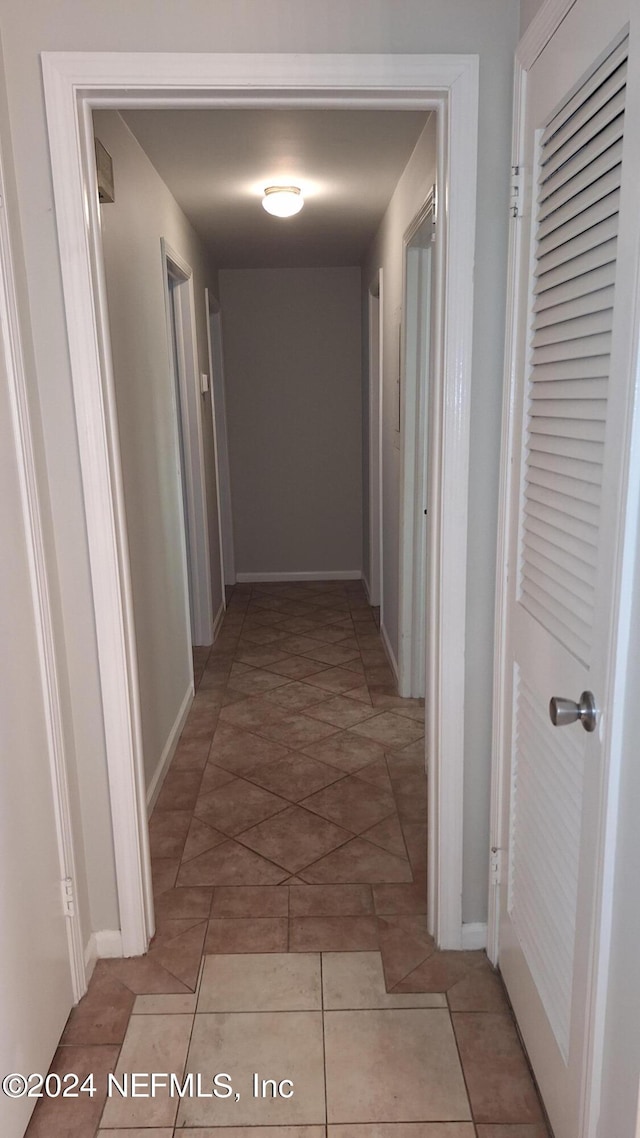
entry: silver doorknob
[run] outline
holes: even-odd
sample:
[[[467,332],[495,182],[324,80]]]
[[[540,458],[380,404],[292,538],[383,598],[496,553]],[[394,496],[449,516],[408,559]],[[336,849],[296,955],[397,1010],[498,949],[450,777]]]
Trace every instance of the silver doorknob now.
[[[586,691],[581,694],[578,704],[572,700],[560,697],[552,697],[549,704],[549,715],[554,726],[562,727],[577,721],[581,722],[586,731],[593,732],[597,724],[597,711],[595,698],[592,692]]]

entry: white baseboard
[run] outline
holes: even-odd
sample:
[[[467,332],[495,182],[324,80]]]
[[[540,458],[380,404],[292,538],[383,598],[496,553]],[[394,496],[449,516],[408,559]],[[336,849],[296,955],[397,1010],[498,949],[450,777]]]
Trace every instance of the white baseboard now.
[[[371,591],[369,583],[367,579],[363,572],[362,577],[362,581],[368,603],[371,605]]]
[[[476,923],[463,923],[462,928],[462,944],[461,946],[463,950],[476,950],[486,948],[487,942],[487,923],[478,922]]]
[[[151,814],[177,746],[179,739],[190,709],[194,694],[192,684],[186,693],[164,748],[155,772],[147,789],[147,813]]]
[[[84,955],[86,978],[88,984],[98,959],[109,958],[122,958],[122,938],[120,930],[100,930],[91,934],[84,951]]]
[[[380,630],[380,634],[384,649],[388,659],[389,664],[394,674],[396,685],[399,685],[399,673],[398,664],[391,645],[384,623],[381,623]]]
[[[223,598],[223,600],[213,623],[213,642],[215,643],[224,619],[226,611],[226,606]]]
[[[265,583],[269,582],[343,580],[359,580],[363,577],[361,570],[349,570],[337,571],[322,570],[322,571],[278,572],[250,573],[236,573],[236,579],[238,583]]]

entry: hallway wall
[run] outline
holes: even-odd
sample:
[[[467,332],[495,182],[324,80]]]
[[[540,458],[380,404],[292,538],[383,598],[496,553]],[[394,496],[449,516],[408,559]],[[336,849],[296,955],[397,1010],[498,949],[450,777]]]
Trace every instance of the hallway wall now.
[[[202,243],[117,111],[99,111],[94,116],[95,133],[113,158],[116,201],[101,206],[102,231],[133,592],[138,655],[146,786],[152,782],[192,682],[191,634],[185,611],[186,578],[182,549],[182,506],[175,396],[169,365],[161,237],[192,267],[200,370],[209,372],[204,290],[207,285],[215,291],[218,282]],[[210,514],[209,535],[214,614],[221,607],[222,595],[210,394],[202,399],[202,419]]]
[[[474,570],[474,604],[483,616],[469,623],[473,646],[470,665],[481,659],[481,676],[488,676],[491,670],[494,560],[498,483],[498,438],[504,324],[510,157],[513,56],[520,14],[515,0],[459,0],[455,5],[432,0],[328,0],[244,0],[188,1],[170,6],[160,0],[95,0],[91,5],[81,0],[5,0],[0,16],[29,299],[33,328],[34,363],[28,377],[35,400],[40,399],[44,432],[43,454],[53,518],[51,555],[57,560],[64,630],[58,649],[66,656],[75,717],[81,722],[87,769],[94,777],[93,809],[105,822],[109,817],[96,645],[93,627],[91,585],[56,230],[40,57],[41,51],[150,52],[316,52],[478,53],[480,61],[479,147],[474,356],[475,422],[478,431],[470,457],[471,517],[477,516],[469,553]],[[487,896],[487,847],[475,840],[465,844],[464,920],[484,920]],[[481,829],[488,821],[489,753],[486,724],[490,709],[483,707],[473,757],[478,781],[467,801]],[[92,853],[102,870],[113,862],[105,825]],[[97,896],[96,904],[115,921],[115,890]]]
[[[221,270],[220,291],[225,351],[225,373],[235,544],[236,572],[242,574],[349,571],[361,570],[362,520],[361,441],[360,268]]]

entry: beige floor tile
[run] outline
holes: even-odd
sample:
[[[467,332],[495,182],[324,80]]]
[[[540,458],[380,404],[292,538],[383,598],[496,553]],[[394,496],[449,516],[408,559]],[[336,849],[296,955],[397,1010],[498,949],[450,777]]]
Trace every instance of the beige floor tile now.
[[[355,839],[300,871],[300,875],[309,884],[334,883],[361,883],[410,882],[412,878],[411,868],[408,861],[400,858],[360,838]]]
[[[269,918],[220,918],[210,920],[203,951],[208,954],[219,953],[262,953],[287,951],[289,932],[287,917],[273,917]]]
[[[236,887],[220,886],[215,889],[211,911],[211,918],[248,918],[287,917],[289,913],[289,890],[284,886],[242,886]]]
[[[274,1127],[251,1126],[245,1127],[188,1128],[179,1130],[179,1135],[188,1138],[326,1138],[326,1128],[322,1126],[294,1126]]]
[[[380,915],[415,915],[427,913],[427,900],[426,891],[419,886],[410,883],[406,884],[374,885],[372,888],[375,912]]]
[[[309,658],[334,666],[339,666],[355,659],[359,659],[360,654],[357,648],[349,647],[344,647],[340,644],[330,645],[323,645],[316,641],[314,647],[301,653]]]
[[[178,886],[261,885],[278,885],[288,876],[287,872],[237,842],[230,840],[183,864],[178,874]]]
[[[267,670],[292,680],[298,681],[326,670],[328,666],[317,661],[313,661],[300,656],[293,655],[268,666]]]
[[[116,1077],[120,1079],[124,1073],[140,1072],[150,1074],[154,1072],[174,1073],[180,1078],[184,1069],[194,1017],[190,1015],[137,1015],[131,1017],[116,1069]],[[154,1097],[139,1098],[112,1096],[107,1101],[101,1123],[104,1128],[170,1126],[175,1123],[178,1101],[175,1097],[171,1098],[167,1089],[158,1088]]]
[[[275,722],[265,722],[258,727],[261,734],[294,750],[303,750],[314,743],[319,741],[336,733],[338,729],[334,725],[320,722],[302,714],[289,714]]]
[[[293,802],[300,800],[344,777],[344,772],[301,753],[291,752],[282,759],[273,763],[263,764],[244,772],[244,777],[254,782],[273,793]]]
[[[511,1016],[507,1014],[453,1013],[452,1018],[476,1123],[502,1123],[507,1124],[538,1123],[542,1121],[542,1114],[537,1094]]]
[[[384,761],[385,753],[384,746],[372,740],[364,739],[350,731],[341,731],[329,738],[303,748],[305,754],[334,766],[342,770],[346,773],[355,773],[376,761]]]
[[[349,661],[345,667],[330,667],[322,665],[324,670],[317,674],[309,675],[307,682],[324,690],[338,694],[362,686],[362,666],[359,661]],[[319,661],[317,667],[321,667]]]
[[[391,815],[395,815],[395,802],[392,794],[354,776],[350,776],[317,792],[303,800],[302,805],[308,809],[354,833],[359,833],[372,827]],[[403,842],[399,856],[406,855]]]
[[[383,712],[359,724],[355,725],[352,729],[355,733],[383,744],[388,749],[399,748],[420,738],[424,733],[423,726],[391,712]]]
[[[327,1132],[329,1138],[474,1138],[474,1128],[472,1123],[462,1122],[435,1122],[430,1123],[412,1123],[349,1125],[329,1126]]]
[[[377,714],[373,707],[345,696],[340,695],[324,701],[317,706],[308,708],[307,713],[310,717],[333,724],[339,728],[346,729]]]
[[[193,816],[182,854],[182,861],[188,861],[224,842],[228,837],[206,823],[200,816]],[[210,807],[214,796],[217,792],[212,792],[211,802],[208,795],[199,798],[195,808],[196,812],[201,811],[205,816]]]
[[[322,1013],[313,1011],[293,1012],[211,1013],[196,1014],[187,1064],[187,1071],[200,1072],[225,1070],[233,1076],[234,1099],[184,1099],[178,1112],[178,1125],[247,1126],[322,1125],[325,1121],[325,1103]],[[256,1071],[261,1079],[292,1080],[294,1093],[291,1099],[252,1097],[253,1075]],[[235,1102],[235,1094],[240,1094],[240,1100]]]
[[[378,759],[357,771],[358,777],[376,786],[385,791],[392,792],[392,786],[385,759]]]
[[[283,659],[292,653],[286,650],[281,650],[280,643],[273,648],[266,647],[262,649],[258,648],[248,648],[241,650],[237,653],[237,658],[239,662],[246,663],[256,668],[266,668],[266,666]]]
[[[442,993],[407,995],[387,994],[380,952],[323,952],[323,1007],[328,1010],[382,1009],[389,1008],[447,1008],[446,998]]]
[[[371,914],[373,910],[371,887],[367,885],[340,884],[336,885],[300,885],[290,891],[289,910],[291,917],[325,916],[363,916]]]
[[[138,1015],[190,1014],[196,1011],[196,994],[141,995],[137,996],[131,1014]]]
[[[290,922],[289,941],[290,952],[327,951],[364,951],[378,949],[377,923],[374,916],[317,916],[311,917],[292,918]]]
[[[478,1125],[477,1130],[478,1138],[551,1138],[550,1133],[544,1123],[539,1123],[535,1124],[513,1125]]]
[[[240,676],[236,675],[232,680],[234,690],[250,695],[269,692],[288,683],[287,679],[272,672],[260,669],[253,669],[252,671]]]
[[[362,832],[362,836],[367,840],[400,857],[405,857],[407,852],[399,819],[396,812],[370,828]]]
[[[295,873],[348,840],[350,836],[346,830],[297,806],[291,807],[240,835],[239,840],[253,851],[288,870],[289,874]]]
[[[100,1129],[96,1138],[172,1138],[174,1132],[172,1128],[154,1128],[132,1129],[128,1128],[122,1129]]]
[[[288,749],[280,744],[265,739],[230,723],[225,722],[219,724],[213,739],[210,754],[210,762],[219,768],[238,773],[264,762],[272,762],[288,754]]]
[[[296,680],[292,682],[285,682],[284,686],[268,693],[266,697],[271,702],[286,712],[296,712],[311,709],[313,705],[327,701],[327,692],[310,684]]]
[[[471,1117],[458,1054],[448,1011],[436,1009],[368,1010],[325,1012],[325,1039],[328,1119],[329,1123],[346,1122],[405,1122],[439,1120],[463,1121]]]
[[[316,1011],[322,1008],[320,955],[316,953],[284,954],[219,955],[206,957],[198,1002],[198,1012]]]
[[[199,819],[209,826],[231,837],[235,836],[286,808],[289,802],[242,778],[237,778],[208,796],[206,805],[196,806]]]
[[[274,722],[283,717],[283,710],[268,700],[262,695],[249,696],[222,709],[217,731],[223,723],[230,724],[248,732],[261,733],[263,725],[269,722]],[[210,757],[213,761],[217,761],[213,750]],[[214,746],[216,741],[214,735]]]

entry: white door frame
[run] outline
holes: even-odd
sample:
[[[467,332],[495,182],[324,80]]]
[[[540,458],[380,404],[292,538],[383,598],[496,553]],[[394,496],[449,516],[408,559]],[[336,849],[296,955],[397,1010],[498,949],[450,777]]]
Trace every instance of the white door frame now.
[[[383,269],[379,268],[369,286],[367,299],[368,303],[368,472],[369,576],[364,582],[370,603],[374,608],[382,605],[383,552],[382,537],[382,428],[383,326]]]
[[[432,338],[438,341],[440,332],[431,316],[435,307],[437,286],[442,283],[437,277],[432,263],[431,280],[427,282],[429,322],[425,337],[420,330],[421,310],[416,313],[416,343],[410,345],[409,294],[409,275],[412,267],[411,242],[420,227],[431,214],[435,236],[436,191],[434,187],[407,229],[403,239],[403,262],[401,424],[400,545],[399,607],[399,649],[398,656],[399,694],[406,697],[426,698],[426,629],[434,622],[429,606],[433,599],[425,567],[430,565],[433,552],[427,545],[430,535],[424,512],[430,505],[428,498],[434,479],[427,479],[427,464],[430,460],[431,448],[427,433],[431,434],[430,393],[432,381],[437,381],[432,365],[436,350]],[[423,369],[423,359],[416,356],[416,347],[424,356],[425,338],[429,362],[426,374]],[[414,298],[422,306],[424,295],[419,287]],[[425,719],[430,722],[430,712],[427,706]]]
[[[205,295],[210,376],[210,389],[216,471],[223,612],[226,608],[226,585],[233,585],[236,581],[229,453],[226,406],[221,311],[220,303],[209,290],[205,288]]]
[[[615,597],[616,621],[611,633],[615,645],[607,691],[602,693],[602,808],[598,841],[596,911],[592,932],[587,1018],[589,1044],[585,1069],[580,1138],[596,1138],[598,1122],[609,966],[619,788],[626,707],[626,667],[632,624],[633,589],[640,496],[640,416],[637,412],[638,391],[632,392],[620,443],[627,458],[627,491],[620,501],[617,533]],[[522,292],[518,287],[524,258],[529,258],[529,239],[518,223],[516,200],[509,246],[505,362],[497,552],[490,841],[495,858],[490,876],[487,951],[492,962],[499,965],[500,890],[497,883],[502,872],[502,852],[508,848],[508,835],[505,831],[503,792],[506,764],[511,760],[507,750],[505,727],[511,710],[507,705],[507,611],[513,519],[510,508],[514,471],[515,397],[517,386],[518,329],[520,324]],[[516,171],[524,144],[526,75],[577,0],[547,0],[518,45],[515,63],[512,162]],[[628,366],[636,376],[640,365],[640,288],[637,273],[639,226],[636,219],[628,246],[619,256],[616,285],[616,309],[625,308],[626,326],[632,330],[619,357],[621,366]],[[625,144],[625,162],[620,216],[637,218],[635,187],[640,179],[640,146]],[[627,114],[633,122],[634,105],[638,100],[637,84],[629,84]],[[638,32],[630,46],[630,57],[638,60]]]
[[[430,776],[431,824],[429,830],[430,927],[442,948],[462,947],[462,877],[464,726],[460,710],[464,696],[468,481],[477,161],[479,61],[477,55],[219,54],[45,52],[42,61],[58,233],[96,620],[124,953],[144,952],[152,925],[134,626],[112,371],[105,320],[106,307],[99,232],[91,115],[95,107],[326,107],[436,110],[438,125],[438,180],[447,209],[444,238],[446,327],[443,347],[438,508],[433,520],[439,590],[434,638],[435,673]]]
[[[67,891],[71,901],[66,914],[69,961],[74,1001],[79,1001],[86,991],[88,966],[85,960],[73,832],[67,756],[47,560],[38,486],[37,466],[30,417],[25,365],[8,216],[3,162],[0,154],[0,349],[4,354],[6,372],[25,526],[25,540],[29,562],[40,672],[47,733],[47,758],[51,782],[54,817],[58,850],[61,890],[59,902],[63,907],[63,893]]]
[[[177,374],[174,378],[180,394],[180,403],[176,405],[177,429],[181,435],[184,464],[182,475],[185,484],[187,512],[182,524],[189,553],[187,564],[188,590],[186,601],[190,624],[192,645],[210,645],[213,640],[213,615],[209,540],[206,474],[204,454],[193,276],[191,266],[161,238],[170,367],[175,368],[173,356],[173,321],[170,310],[172,303],[168,281],[169,273],[176,279],[175,329],[176,337]]]

